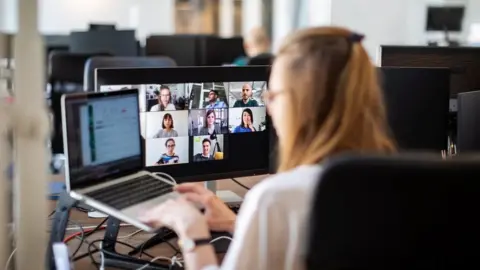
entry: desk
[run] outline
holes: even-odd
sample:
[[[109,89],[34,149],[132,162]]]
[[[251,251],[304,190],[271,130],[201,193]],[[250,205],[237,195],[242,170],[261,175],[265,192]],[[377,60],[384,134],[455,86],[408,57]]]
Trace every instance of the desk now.
[[[151,234],[143,233],[139,233],[129,238],[119,239],[128,235],[137,230],[135,227],[125,227],[120,229],[118,240],[135,246],[143,242],[152,236]],[[89,218],[87,214],[77,210],[72,210],[70,217],[71,221],[79,224],[84,227],[97,225],[104,219],[95,219]],[[230,190],[242,197],[244,197],[247,191],[229,179],[217,181],[217,186],[218,190]],[[176,253],[171,247],[166,244],[162,244],[147,250],[148,253],[154,256],[162,256],[171,257]],[[75,269],[83,269],[87,270],[92,269],[97,269],[97,267],[91,263],[90,257],[87,257],[78,261],[74,265]],[[267,176],[257,176],[253,177],[236,178],[237,180],[246,186],[251,187],[265,178]],[[90,242],[98,239],[102,239],[104,235],[104,231],[100,231],[86,238]],[[77,248],[80,241],[75,239],[68,243],[69,250],[72,252]],[[119,244],[115,247],[119,253],[127,253],[130,249]],[[77,255],[87,252],[88,244],[83,244]],[[50,206],[53,211],[56,205],[56,201],[52,201]],[[78,231],[72,230],[74,231],[67,231],[65,236],[67,236]],[[56,176],[53,181],[61,181],[62,177]],[[75,225],[72,224],[68,226],[74,229]],[[93,257],[97,259],[99,258],[98,254]],[[171,241],[172,244],[176,245],[175,241]],[[199,182],[199,185],[203,185],[203,182]],[[143,257],[148,260],[145,254]],[[223,257],[221,253],[219,257]]]

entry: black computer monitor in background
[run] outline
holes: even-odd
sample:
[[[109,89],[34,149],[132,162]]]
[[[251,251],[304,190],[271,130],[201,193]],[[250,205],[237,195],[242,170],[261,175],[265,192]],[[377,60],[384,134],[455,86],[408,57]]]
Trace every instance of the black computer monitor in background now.
[[[428,7],[427,14],[426,31],[439,31],[458,32],[462,31],[462,25],[465,11],[465,7],[461,6],[445,6],[441,7]]]
[[[114,56],[136,56],[139,54],[139,50],[134,30],[117,30],[113,31],[109,30],[103,30],[99,31],[75,32],[70,33],[70,52],[75,53],[91,54],[96,53],[107,53]]]
[[[480,91],[474,91],[466,93],[462,93],[458,95],[458,103],[457,126],[457,141],[456,139],[457,152],[461,154],[473,152],[480,152]]]
[[[438,47],[416,46],[381,46],[378,58],[380,67],[419,67],[442,68],[448,68],[451,70],[450,89],[451,98],[455,98],[458,93],[472,91],[480,89],[480,48],[472,47]]]
[[[89,24],[89,31],[103,31],[105,30],[112,31],[116,30],[116,28],[115,24]]]
[[[384,67],[379,69],[381,82],[383,91],[389,126],[398,145],[400,151],[415,151],[440,152],[447,149],[448,141],[448,118],[449,98],[450,70],[442,68],[392,68]]]
[[[172,58],[176,62],[178,66],[195,66],[200,65],[200,59],[199,55],[200,49],[200,45],[198,41],[197,35],[153,35],[155,36],[150,36],[146,39],[145,50],[145,54],[148,56],[166,56]]]
[[[255,66],[257,67],[195,67],[120,69],[97,69],[97,84],[101,91],[110,91],[133,88],[140,89],[140,102],[141,132],[144,139],[145,155],[145,164],[148,171],[169,173],[179,182],[192,181],[204,181],[265,174],[269,172],[271,126],[261,94],[266,90],[269,73],[269,67]],[[241,107],[234,107],[241,94],[245,83],[252,87],[252,97],[259,106]],[[253,130],[241,125],[244,112],[253,117]],[[218,101],[212,108],[208,100],[213,91],[218,93]],[[166,121],[171,121],[174,131],[166,132],[164,128]],[[201,154],[206,144],[208,145],[211,156]],[[158,101],[164,97],[168,101],[168,106],[162,106]],[[168,147],[174,147],[175,155],[168,155]],[[206,128],[212,123],[208,121],[213,121],[212,129]]]

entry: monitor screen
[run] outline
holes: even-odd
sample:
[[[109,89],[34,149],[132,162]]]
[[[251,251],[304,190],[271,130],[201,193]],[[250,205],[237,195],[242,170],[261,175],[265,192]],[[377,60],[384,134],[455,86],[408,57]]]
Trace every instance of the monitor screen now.
[[[249,136],[249,133],[266,131],[266,109],[262,100],[262,94],[266,89],[266,81],[253,81],[251,82],[216,82],[165,84],[150,84],[131,86],[140,88],[140,112],[142,120],[141,130],[142,136],[145,140],[145,165],[149,167],[154,166],[177,165],[201,162],[214,162],[226,159],[234,155],[226,144],[231,136]],[[100,85],[100,92],[126,88],[125,85]]]
[[[121,69],[98,69],[96,88],[103,92],[108,91],[133,88],[139,88],[139,99],[141,130],[145,152],[145,165],[148,171],[168,173],[179,182],[206,181],[270,173],[270,160],[273,147],[270,143],[273,129],[263,101],[263,94],[267,87],[269,67],[265,66],[256,67],[196,67]]]
[[[121,95],[114,93],[106,95],[91,94],[65,98],[66,131],[68,146],[68,167],[71,188],[76,188],[93,180],[112,177],[120,174],[142,169],[143,165],[141,140],[139,131],[138,102],[138,91],[128,91]]]
[[[455,31],[457,32],[462,30],[462,25],[464,14],[464,7],[429,7],[427,14],[427,31]]]
[[[149,171],[159,171],[169,173],[179,181],[201,181],[268,173],[270,147],[268,130],[269,122],[262,94],[267,88],[267,71],[258,76],[250,76],[253,80],[247,80],[247,76],[220,76],[214,81],[215,74],[208,73],[205,67],[200,70],[209,74],[204,80],[186,81],[189,76],[162,76],[162,69],[157,69],[159,75],[143,84],[134,75],[130,76],[132,84],[125,84],[126,80],[119,80],[122,76],[114,76],[115,72],[125,72],[125,70],[97,70],[98,88],[100,92],[134,88],[140,89],[139,96],[141,131],[145,149],[144,154],[145,165]],[[214,69],[231,69],[232,67],[215,67]],[[190,70],[199,68],[176,68]],[[184,74],[193,74],[196,72],[184,72]],[[157,78],[170,78],[169,80]]]

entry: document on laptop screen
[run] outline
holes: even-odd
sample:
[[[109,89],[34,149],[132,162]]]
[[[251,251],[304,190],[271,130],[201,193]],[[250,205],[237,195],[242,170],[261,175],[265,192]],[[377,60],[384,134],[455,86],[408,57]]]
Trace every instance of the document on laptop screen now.
[[[94,101],[84,105],[80,108],[80,116],[82,152],[83,165],[86,166],[102,164],[142,154],[138,129],[134,128],[139,126],[138,111],[138,100],[134,97],[112,97],[107,99]]]

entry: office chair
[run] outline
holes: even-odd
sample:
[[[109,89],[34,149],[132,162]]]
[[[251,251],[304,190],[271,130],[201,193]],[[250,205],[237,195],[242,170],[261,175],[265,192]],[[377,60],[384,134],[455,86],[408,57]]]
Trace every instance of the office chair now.
[[[48,68],[48,83],[50,86],[50,105],[53,115],[53,126],[54,128],[52,140],[52,154],[63,154],[63,144],[61,122],[61,96],[66,93],[70,93],[82,91],[83,78],[84,68],[85,64],[89,58],[100,55],[105,56],[109,54],[77,54],[60,51],[54,51],[49,55]]]
[[[264,65],[272,65],[274,59],[274,55],[268,53],[264,53],[259,55],[258,55],[249,59],[247,63],[247,65],[251,66]]]
[[[480,203],[480,158],[451,160],[445,161],[438,158],[425,157],[395,156],[388,157],[370,156],[363,157],[351,155],[334,159],[327,163],[323,172],[312,203],[312,210],[309,224],[306,257],[306,269],[437,269],[478,269],[480,265],[480,220],[477,216]]]
[[[159,56],[157,57],[102,57],[100,56],[91,58],[86,62],[84,70],[83,85],[85,91],[96,91],[99,89],[95,89],[95,70],[99,68],[147,68],[170,67],[175,67],[176,65],[175,61],[168,57]]]

